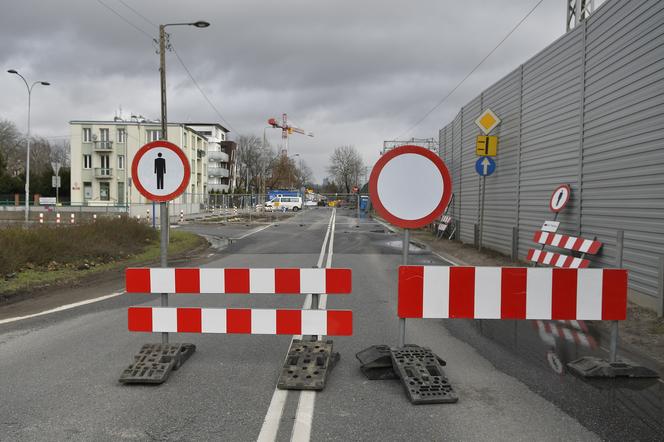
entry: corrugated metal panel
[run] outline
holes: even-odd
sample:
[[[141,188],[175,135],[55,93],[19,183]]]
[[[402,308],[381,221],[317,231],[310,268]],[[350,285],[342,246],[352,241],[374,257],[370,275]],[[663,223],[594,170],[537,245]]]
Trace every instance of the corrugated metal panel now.
[[[596,236],[605,244],[602,254],[594,261],[601,266],[612,266],[615,262],[615,239],[617,229],[624,229],[624,266],[630,270],[630,284],[632,288],[647,295],[657,296],[657,263],[664,250],[664,1],[613,2],[602,9],[587,22],[588,41],[586,59],[586,81],[583,174],[582,233],[587,236]]]
[[[525,64],[523,68],[523,100],[521,140],[520,210],[519,215],[519,256],[523,257],[532,246],[533,233],[540,228],[544,220],[553,218],[548,206],[549,197],[556,186],[565,183],[572,187],[572,200],[558,218],[561,223],[560,232],[576,234],[578,225],[579,195],[578,179],[580,156],[580,137],[579,132],[581,105],[581,85],[579,80],[582,74],[583,26],[567,34]]]
[[[512,228],[515,224],[517,187],[517,164],[519,133],[520,109],[520,88],[521,74],[519,69],[504,78],[483,94],[483,109],[490,108],[501,120],[501,125],[491,134],[499,137],[498,155],[495,159],[497,164],[494,174],[486,178],[486,185],[482,245],[505,254],[511,253],[512,233]]]
[[[462,188],[461,175],[461,144],[462,126],[463,114],[461,111],[455,118],[453,122],[453,152],[452,171],[453,187],[455,196],[454,211],[454,217],[460,224],[460,218],[461,208],[463,203],[461,197]]]
[[[486,247],[506,253],[510,252],[510,229],[516,220],[519,226],[519,255],[523,257],[532,244],[532,236],[544,220],[553,216],[548,209],[548,200],[555,186],[566,182],[572,186],[572,200],[560,216],[561,232],[598,238],[605,243],[602,253],[593,259],[598,266],[614,266],[616,230],[625,230],[624,263],[630,271],[631,288],[654,297],[657,293],[657,262],[664,253],[664,76],[664,0],[608,0],[582,25],[565,35],[468,104],[445,129],[444,140],[449,149],[443,154],[451,166],[457,200],[455,216],[461,215],[463,242],[473,242],[473,228],[478,216],[478,178],[474,171],[474,139],[478,131],[473,122],[482,108],[491,107],[503,121],[497,132],[500,138],[497,172],[487,179],[484,243]]]
[[[479,217],[479,176],[475,173],[474,164],[476,160],[475,151],[475,141],[480,129],[474,124],[481,111],[481,98],[477,97],[463,108],[463,132],[461,140],[461,198],[462,202],[460,215],[461,223],[461,241],[468,243],[473,243],[474,239],[474,225],[478,223]]]

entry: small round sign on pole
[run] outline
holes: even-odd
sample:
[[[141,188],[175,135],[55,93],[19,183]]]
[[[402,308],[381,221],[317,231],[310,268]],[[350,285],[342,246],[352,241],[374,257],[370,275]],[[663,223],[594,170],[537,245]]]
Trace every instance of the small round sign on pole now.
[[[571,189],[568,184],[564,184],[557,187],[552,194],[550,201],[549,207],[552,212],[557,213],[564,209],[568,203],[570,199],[571,195]]]
[[[132,174],[133,182],[137,190],[150,201],[165,202],[175,199],[184,192],[189,182],[190,174],[189,162],[183,151],[176,145],[163,139],[145,144],[139,149],[132,162]]]
[[[403,247],[403,266],[408,264],[410,229],[422,227],[431,223],[442,214],[450,201],[452,193],[452,186],[449,171],[440,157],[433,152],[420,146],[406,145],[390,150],[378,160],[371,171],[369,186],[371,202],[378,214],[392,224],[404,228]],[[400,318],[399,346],[405,346],[405,318]]]

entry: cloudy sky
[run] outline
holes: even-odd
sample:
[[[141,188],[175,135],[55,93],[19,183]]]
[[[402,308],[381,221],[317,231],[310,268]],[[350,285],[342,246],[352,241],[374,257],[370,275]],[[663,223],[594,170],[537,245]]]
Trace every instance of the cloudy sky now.
[[[565,0],[546,0],[454,95],[411,132],[407,132],[495,46],[539,0],[401,0],[223,0],[23,0],[4,4],[0,20],[0,97],[0,119],[10,119],[25,131],[27,110],[25,87],[19,78],[4,71],[15,68],[30,80],[50,80],[51,87],[36,87],[33,93],[32,133],[61,141],[69,132],[69,119],[111,119],[122,109],[122,115],[141,114],[148,118],[159,118],[159,82],[157,49],[150,37],[158,34],[155,24],[204,20],[211,22],[210,28],[171,27],[171,41],[183,61],[224,120],[208,104],[172,51],[167,56],[169,121],[219,121],[234,133],[263,135],[266,119],[287,112],[292,122],[316,134],[314,138],[292,135],[289,153],[298,153],[312,168],[318,182],[324,178],[327,159],[335,146],[351,144],[359,148],[369,166],[377,160],[383,141],[400,137],[437,137],[438,130],[458,112],[459,107],[563,34],[565,30]],[[267,129],[268,139],[275,145],[281,142],[279,130]],[[134,25],[128,24],[109,7]]]

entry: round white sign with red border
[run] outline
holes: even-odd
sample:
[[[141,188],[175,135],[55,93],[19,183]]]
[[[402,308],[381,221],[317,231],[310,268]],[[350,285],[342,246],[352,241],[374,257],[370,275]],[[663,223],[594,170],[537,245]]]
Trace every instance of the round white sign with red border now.
[[[550,202],[550,210],[557,213],[564,209],[570,199],[571,195],[571,190],[570,185],[564,184],[557,187],[554,191],[551,197]]]
[[[163,140],[158,140],[142,146],[134,157],[132,164],[132,176],[136,189],[144,196],[150,200],[158,202],[165,202],[174,199],[183,193],[189,183],[190,173],[189,161],[182,150],[176,144]]]
[[[442,159],[433,152],[420,146],[407,145],[393,149],[382,156],[373,167],[370,177],[369,186],[371,201],[377,212],[391,224],[404,228],[418,228],[429,224],[442,214],[450,200],[452,193],[452,187],[449,172]]]

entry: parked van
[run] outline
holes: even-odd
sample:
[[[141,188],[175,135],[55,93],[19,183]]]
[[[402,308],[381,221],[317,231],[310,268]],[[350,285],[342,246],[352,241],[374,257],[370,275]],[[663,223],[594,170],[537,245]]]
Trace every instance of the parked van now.
[[[265,203],[265,210],[269,211],[276,210],[288,210],[297,211],[302,209],[302,197],[286,196],[278,196],[269,201]]]

